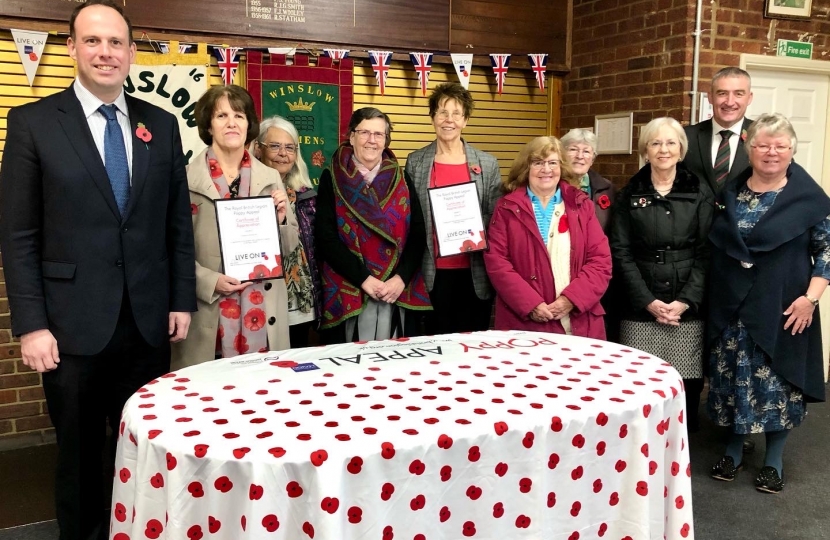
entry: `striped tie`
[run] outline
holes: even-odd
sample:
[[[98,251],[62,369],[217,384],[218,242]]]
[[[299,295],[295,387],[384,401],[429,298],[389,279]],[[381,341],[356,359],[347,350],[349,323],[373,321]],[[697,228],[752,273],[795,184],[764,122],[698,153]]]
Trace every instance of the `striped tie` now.
[[[730,138],[734,133],[730,130],[723,130],[719,132],[722,139],[717,151],[714,167],[715,179],[717,184],[720,185],[725,181],[729,173],[730,157],[730,147],[729,142]]]

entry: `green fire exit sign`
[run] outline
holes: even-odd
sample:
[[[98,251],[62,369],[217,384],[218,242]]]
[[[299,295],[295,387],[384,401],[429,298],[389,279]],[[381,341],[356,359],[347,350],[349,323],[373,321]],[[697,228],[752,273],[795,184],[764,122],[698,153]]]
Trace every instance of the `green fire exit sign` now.
[[[813,47],[812,43],[779,39],[777,49],[777,56],[783,56],[809,59],[812,57]]]

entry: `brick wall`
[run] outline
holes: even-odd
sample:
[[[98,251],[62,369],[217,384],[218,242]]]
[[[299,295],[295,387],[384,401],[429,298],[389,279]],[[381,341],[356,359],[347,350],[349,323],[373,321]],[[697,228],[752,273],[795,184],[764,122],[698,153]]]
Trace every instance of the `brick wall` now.
[[[0,450],[50,441],[54,439],[54,431],[49,420],[39,374],[24,366],[20,358],[20,343],[11,338],[9,309],[3,270],[0,267]]]
[[[563,86],[562,134],[573,127],[593,127],[595,114],[634,111],[633,155],[599,156],[595,166],[596,170],[619,185],[625,184],[638,168],[636,149],[640,128],[654,117],[671,116],[687,124],[690,118],[695,9],[694,0],[574,0],[574,21],[572,69]],[[739,65],[740,53],[775,55],[777,39],[812,41],[814,45],[814,59],[830,60],[830,0],[813,0],[812,19],[808,21],[769,19],[763,17],[764,0],[705,0],[703,6],[699,83],[698,90],[707,91],[713,74],[724,65]]]

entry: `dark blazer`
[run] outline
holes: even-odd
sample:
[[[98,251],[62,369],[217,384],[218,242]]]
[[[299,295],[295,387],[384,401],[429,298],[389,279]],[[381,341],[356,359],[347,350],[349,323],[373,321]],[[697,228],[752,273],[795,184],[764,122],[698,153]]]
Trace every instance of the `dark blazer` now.
[[[787,171],[788,183],[777,196],[773,205],[757,223],[745,241],[737,228],[736,197],[752,173],[748,169],[722,192],[723,210],[718,211],[711,230],[712,258],[708,336],[710,344],[720,336],[726,326],[736,318],[740,319],[757,345],[772,359],[771,367],[779,375],[803,391],[806,401],[825,401],[820,314],[818,308],[814,311],[812,325],[803,332],[795,335],[783,329],[787,316],[782,314],[793,301],[806,292],[812,275],[813,265],[810,249],[811,229],[830,215],[830,200],[818,183],[798,164],[792,162]]]
[[[708,236],[714,212],[714,196],[707,184],[688,171],[682,163],[678,163],[675,182],[670,193],[664,197],[656,195],[651,179],[651,166],[647,163],[619,193],[614,208],[610,238],[615,277],[624,292],[627,303],[620,307],[624,319],[652,321],[654,317],[644,308],[656,299],[668,303],[678,299],[691,307],[683,314],[683,320],[700,318],[705,297],[705,284],[710,254]]]
[[[126,214],[122,220],[105,169],[72,86],[63,92],[11,110],[8,116],[8,134],[0,178],[0,237],[14,336],[40,329],[49,329],[57,340],[59,352],[76,355],[98,354],[113,337],[126,286],[134,318],[143,338],[155,348],[168,340],[168,312],[188,312],[196,310],[194,247],[185,166],[177,122],[172,115],[143,101],[126,96],[132,131],[132,189]],[[153,134],[146,144],[134,135],[139,121]]]
[[[614,185],[608,180],[589,168],[588,174],[591,191],[591,199],[594,204],[596,216],[602,229],[607,235],[609,230],[611,211],[611,206],[615,200],[617,191]]]
[[[713,131],[713,124],[711,119],[684,128],[688,141],[688,150],[683,162],[690,171],[700,179],[705,179],[716,196],[729,181],[735,178],[749,166],[749,161],[744,146],[743,141],[739,141],[735,157],[726,180],[719,187],[715,181],[711,150]],[[752,123],[752,121],[744,117],[742,131],[747,130]]]

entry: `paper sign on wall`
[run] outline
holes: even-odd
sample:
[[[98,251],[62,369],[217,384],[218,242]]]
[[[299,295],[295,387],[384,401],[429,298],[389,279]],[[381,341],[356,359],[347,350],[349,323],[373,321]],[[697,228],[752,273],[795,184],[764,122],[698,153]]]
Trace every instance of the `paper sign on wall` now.
[[[11,29],[12,35],[29,83],[32,86],[42,55],[48,36],[48,32],[43,32]]]

